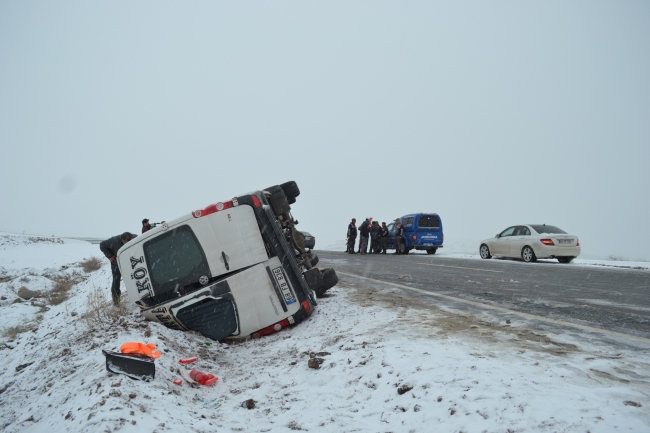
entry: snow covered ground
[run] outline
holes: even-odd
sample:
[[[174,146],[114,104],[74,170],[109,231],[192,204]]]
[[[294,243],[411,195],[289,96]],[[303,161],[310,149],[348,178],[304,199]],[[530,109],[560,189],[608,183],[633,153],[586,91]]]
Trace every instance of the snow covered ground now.
[[[87,274],[78,266],[83,258],[102,257],[97,245],[67,240],[42,241],[0,233],[0,306],[2,335],[0,381],[0,419],[6,432],[152,431],[339,432],[650,432],[650,343],[601,339],[558,328],[541,332],[535,323],[513,318],[511,325],[489,311],[476,316],[407,298],[396,288],[376,287],[343,278],[307,321],[274,335],[237,344],[219,344],[194,333],[176,331],[142,320],[133,306],[116,311],[111,320],[93,321],[93,295],[104,292],[108,303],[111,274],[106,259],[101,269]],[[163,354],[156,362],[156,379],[148,384],[106,372],[102,349],[116,349],[125,341],[153,342]],[[42,297],[14,304],[21,286],[46,293],[65,275],[79,282],[69,291],[70,298],[57,305],[47,304]],[[178,359],[198,355],[197,368],[220,378],[213,387],[172,384],[178,377]],[[308,368],[309,357],[322,359],[319,369]],[[253,410],[241,405],[248,399],[256,401]],[[22,326],[20,333],[7,332]]]

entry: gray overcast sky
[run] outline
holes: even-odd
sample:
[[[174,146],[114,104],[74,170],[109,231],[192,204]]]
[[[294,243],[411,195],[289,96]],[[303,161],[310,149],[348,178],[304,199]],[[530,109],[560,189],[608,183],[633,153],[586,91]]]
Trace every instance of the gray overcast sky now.
[[[293,209],[301,227],[322,239],[343,239],[349,218],[371,216],[382,221],[416,211],[440,213],[448,244],[457,239],[482,240],[515,223],[551,223],[580,236],[584,253],[650,258],[650,169],[650,1],[458,2],[180,2],[156,1],[0,2],[0,142],[2,149],[0,230],[48,235],[109,237],[127,230],[139,232],[141,218],[170,220],[217,201],[294,179],[303,191]]]

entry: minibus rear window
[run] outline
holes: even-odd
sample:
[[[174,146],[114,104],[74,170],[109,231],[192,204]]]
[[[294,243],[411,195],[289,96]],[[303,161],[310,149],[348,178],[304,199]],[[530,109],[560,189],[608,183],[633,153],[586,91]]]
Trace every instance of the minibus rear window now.
[[[439,218],[435,215],[421,215],[418,220],[418,226],[424,228],[438,228],[440,227],[440,223]]]
[[[211,276],[204,252],[191,228],[187,225],[183,225],[158,236],[144,243],[143,248],[151,279],[154,292],[157,295],[197,282],[201,276]]]

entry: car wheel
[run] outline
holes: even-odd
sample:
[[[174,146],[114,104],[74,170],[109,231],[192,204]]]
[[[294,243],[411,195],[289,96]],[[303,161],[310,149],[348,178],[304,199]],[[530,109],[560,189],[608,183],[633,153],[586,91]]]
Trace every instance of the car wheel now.
[[[300,191],[295,181],[290,181],[280,185],[280,186],[284,192],[290,204],[294,203],[295,202],[295,198],[300,195]],[[290,200],[294,199],[294,201],[293,202]]]
[[[426,250],[427,252],[427,254],[435,254],[437,250],[437,248],[431,248]]]
[[[530,262],[534,262],[538,259],[537,258],[532,248],[528,246],[525,246],[522,250],[521,256],[524,261],[528,263]]]
[[[480,257],[483,259],[489,259],[492,257],[488,246],[486,244],[482,244],[480,247]]]
[[[571,263],[571,261],[575,258],[573,257],[558,257],[557,259],[559,263],[563,263],[566,264]]]
[[[410,251],[410,248],[409,248],[405,246],[403,248],[403,254],[408,255]]]

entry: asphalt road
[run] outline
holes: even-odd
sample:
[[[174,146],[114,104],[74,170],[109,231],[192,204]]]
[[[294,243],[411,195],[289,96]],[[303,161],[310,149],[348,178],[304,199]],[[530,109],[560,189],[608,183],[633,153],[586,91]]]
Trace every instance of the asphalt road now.
[[[451,304],[456,299],[475,309],[484,306],[503,313],[502,309],[535,316],[548,321],[554,320],[610,332],[650,339],[650,271],[623,269],[612,269],[570,264],[560,264],[553,260],[526,263],[512,260],[493,259],[489,260],[453,258],[436,255],[417,254],[401,255],[350,255],[342,252],[316,251],[320,259],[319,267],[333,267],[342,278],[364,277],[374,284],[378,281],[404,288],[414,288],[403,292],[415,296],[422,296],[427,292],[436,296],[435,302]]]

